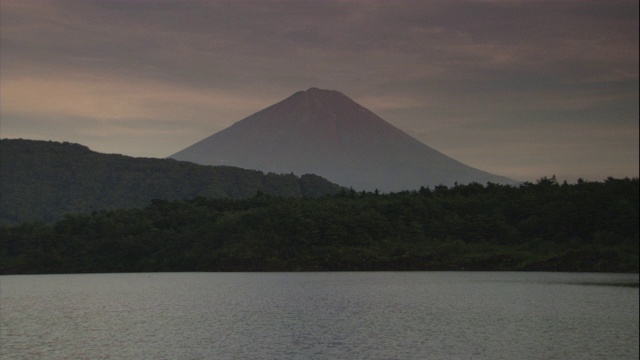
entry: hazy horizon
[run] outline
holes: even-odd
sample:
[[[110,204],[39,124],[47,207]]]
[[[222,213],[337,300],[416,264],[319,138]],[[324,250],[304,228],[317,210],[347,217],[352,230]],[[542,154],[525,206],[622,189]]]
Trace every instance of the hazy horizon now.
[[[639,169],[638,3],[634,1],[550,1],[486,0],[413,2],[355,1],[145,1],[2,1],[0,5],[0,137],[77,142],[98,152],[164,158],[310,86],[340,91],[416,139],[469,166],[525,182],[552,175],[571,182],[579,178],[596,181],[609,177],[638,177]]]

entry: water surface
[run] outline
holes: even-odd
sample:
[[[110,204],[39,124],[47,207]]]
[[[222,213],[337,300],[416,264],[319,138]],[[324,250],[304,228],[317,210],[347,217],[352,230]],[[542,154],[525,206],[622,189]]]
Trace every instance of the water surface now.
[[[626,274],[448,272],[347,272],[343,273],[179,273],[0,276],[0,359],[356,359],[638,359],[639,316],[638,274]]]

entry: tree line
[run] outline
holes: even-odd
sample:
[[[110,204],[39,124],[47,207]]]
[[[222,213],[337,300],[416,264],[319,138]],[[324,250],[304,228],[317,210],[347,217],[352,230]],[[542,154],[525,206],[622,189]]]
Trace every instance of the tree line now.
[[[639,217],[638,178],[608,179],[601,182],[579,181],[575,184],[559,183],[552,177],[517,186],[482,184],[446,186],[386,194],[345,190],[337,194],[314,197],[275,196],[260,192],[252,198],[238,199],[197,197],[191,200],[154,200],[142,209],[111,210],[69,215],[52,224],[33,222],[0,227],[0,274],[185,271],[354,271],[377,270],[493,270],[638,272]]]

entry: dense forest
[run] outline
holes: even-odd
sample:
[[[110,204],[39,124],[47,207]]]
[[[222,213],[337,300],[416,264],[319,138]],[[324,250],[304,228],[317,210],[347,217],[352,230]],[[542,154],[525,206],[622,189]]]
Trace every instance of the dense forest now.
[[[52,222],[69,213],[85,213],[101,210],[135,208],[144,208],[152,199],[178,200],[191,199],[198,196],[210,198],[232,198],[237,199],[255,196],[257,192],[280,196],[295,197],[337,194],[342,188],[318,176],[312,175],[295,176],[291,174],[275,174],[224,166],[204,166],[167,159],[135,158],[119,155],[97,153],[82,145],[45,141],[1,139],[0,147],[0,224],[16,224],[28,221]]]
[[[189,271],[458,270],[514,270],[639,272],[639,179],[608,179],[602,182],[579,181],[575,184],[559,184],[553,177],[517,186],[472,184],[387,194],[346,190],[336,195],[298,198],[261,194],[241,200],[199,197],[186,201],[153,200],[145,209],[115,210],[69,215],[54,224],[34,223],[0,227],[0,274],[111,272]]]

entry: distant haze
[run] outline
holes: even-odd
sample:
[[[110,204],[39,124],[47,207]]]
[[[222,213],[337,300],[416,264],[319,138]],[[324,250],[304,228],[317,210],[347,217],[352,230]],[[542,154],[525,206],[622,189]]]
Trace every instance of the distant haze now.
[[[423,144],[390,124],[338,91],[311,88],[296,93],[284,100],[264,109],[201,141],[171,156],[177,160],[184,160],[206,165],[227,165],[278,173],[317,174],[343,186],[352,187],[357,190],[375,190],[390,191],[415,190],[423,186],[449,185],[474,182],[516,183],[512,180],[494,175],[467,166]]]

